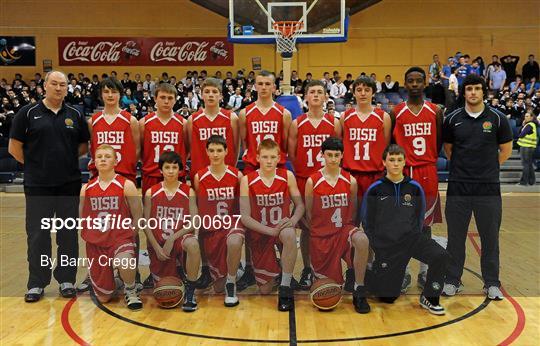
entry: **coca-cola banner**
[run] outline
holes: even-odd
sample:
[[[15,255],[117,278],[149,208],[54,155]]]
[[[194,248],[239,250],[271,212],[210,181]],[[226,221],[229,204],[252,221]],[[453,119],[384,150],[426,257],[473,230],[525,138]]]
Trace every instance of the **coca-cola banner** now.
[[[178,38],[139,38],[117,37],[58,37],[59,65],[64,66],[230,66],[234,64],[233,44],[229,43],[226,38],[206,38],[200,37]]]

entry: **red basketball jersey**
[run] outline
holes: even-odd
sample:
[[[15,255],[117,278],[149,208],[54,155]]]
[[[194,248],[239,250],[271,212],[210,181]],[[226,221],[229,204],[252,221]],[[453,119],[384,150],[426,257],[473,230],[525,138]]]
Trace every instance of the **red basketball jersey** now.
[[[353,202],[351,194],[351,175],[346,171],[342,169],[335,185],[332,185],[326,180],[321,171],[314,173],[311,177],[313,184],[313,198],[311,224],[310,235],[314,237],[324,237],[339,232],[345,227],[353,227]]]
[[[239,177],[239,171],[234,167],[228,165],[223,176],[219,179],[211,173],[209,166],[198,171],[199,185],[197,193],[198,207],[199,215],[203,216],[208,215],[212,216],[219,215],[238,215]]]
[[[163,244],[167,239],[177,231],[181,230],[185,215],[190,215],[189,206],[190,199],[189,194],[190,187],[187,184],[179,182],[179,185],[173,196],[167,196],[163,181],[151,187],[151,209],[150,218],[158,220],[157,225],[152,231],[155,238],[159,244]]]
[[[277,168],[275,176],[271,185],[266,185],[259,174],[258,170],[247,175],[248,179],[250,204],[251,206],[251,216],[256,220],[262,224],[271,227],[275,226],[284,218],[290,216],[290,200],[287,173],[286,169]]]
[[[100,181],[99,177],[95,177],[87,183],[85,190],[84,205],[81,218],[85,219],[89,217],[88,222],[84,220],[82,226],[81,236],[86,242],[103,247],[107,247],[113,245],[115,239],[134,237],[134,232],[130,221],[128,228],[122,228],[125,219],[131,219],[131,213],[124,194],[124,186],[127,178],[117,174],[104,190],[100,185]],[[98,219],[102,219],[100,223]]]
[[[191,171],[193,175],[206,167],[210,164],[206,151],[206,143],[210,136],[215,135],[220,135],[226,139],[228,153],[225,159],[225,164],[235,167],[237,159],[234,152],[237,145],[234,141],[231,123],[231,111],[223,109],[221,109],[214,119],[210,120],[202,110],[198,111],[192,115],[191,152]]]
[[[382,155],[386,146],[384,135],[384,111],[379,109],[374,109],[364,121],[360,119],[359,115],[355,109],[350,109],[344,114],[343,131],[344,154],[343,163],[343,167],[350,171],[361,172],[380,172],[384,170],[382,159]]]
[[[415,114],[410,110],[405,102],[400,103],[394,108],[395,116],[395,125],[393,133],[396,143],[404,148],[406,153],[406,162],[407,166],[419,166],[427,164],[436,164],[438,156],[437,145],[437,133],[436,114],[437,106],[429,102],[425,101],[419,113]]]
[[[93,176],[97,176],[97,171],[94,162],[96,148],[103,144],[108,144],[115,148],[118,163],[114,171],[127,177],[134,177],[136,174],[136,166],[137,162],[136,153],[136,146],[133,138],[130,124],[131,114],[126,111],[122,111],[116,116],[110,125],[105,119],[104,113],[101,111],[92,116],[91,156],[91,160],[89,164],[89,170],[92,172]]]
[[[165,123],[162,122],[156,113],[149,113],[144,118],[144,130],[143,137],[142,160],[142,172],[144,176],[158,177],[162,176],[160,172],[158,164],[160,155],[164,152],[169,151],[173,151],[179,154],[185,168],[186,160],[186,156],[184,142],[184,124],[185,120],[177,114],[173,114],[169,120]]]
[[[287,157],[287,155],[284,149],[283,136],[283,114],[286,108],[276,103],[264,114],[257,108],[256,103],[252,103],[245,108],[246,120],[246,146],[243,157],[243,161],[247,162],[254,166],[258,167],[258,163],[256,158],[257,154],[257,147],[262,140],[269,138],[275,141],[279,146],[281,151],[281,155],[279,164],[285,164]]]
[[[300,177],[307,178],[312,174],[319,170],[324,165],[324,161],[321,150],[321,146],[325,139],[331,136],[335,136],[334,117],[329,114],[325,114],[317,126],[313,126],[306,113],[296,118],[298,128],[297,137],[296,158],[294,164],[295,175]]]

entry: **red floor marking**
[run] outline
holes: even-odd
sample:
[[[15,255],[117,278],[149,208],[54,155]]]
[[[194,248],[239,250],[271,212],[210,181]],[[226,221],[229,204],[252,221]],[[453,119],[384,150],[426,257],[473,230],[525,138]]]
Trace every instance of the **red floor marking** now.
[[[513,306],[516,312],[518,319],[515,327],[511,334],[498,345],[504,346],[509,345],[515,341],[520,335],[522,333],[525,326],[526,317],[524,312],[520,304],[501,286],[501,290],[504,295]],[[468,236],[474,247],[479,256],[481,255],[481,249],[476,241],[475,237],[479,237],[479,233],[469,233]]]
[[[73,329],[70,324],[69,319],[69,313],[72,306],[75,302],[77,298],[71,298],[66,304],[62,312],[61,320],[62,324],[63,327],[66,332],[77,344],[86,346],[90,346],[90,344],[77,335],[77,334]]]

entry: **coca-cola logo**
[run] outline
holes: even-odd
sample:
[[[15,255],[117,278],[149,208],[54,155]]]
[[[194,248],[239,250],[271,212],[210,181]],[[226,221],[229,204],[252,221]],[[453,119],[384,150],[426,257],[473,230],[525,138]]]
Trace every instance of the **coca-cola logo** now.
[[[228,53],[227,49],[223,48],[225,47],[225,45],[223,41],[216,41],[213,46],[208,49],[213,53],[215,57],[220,56],[224,58],[225,59],[227,59],[228,55]]]
[[[166,61],[175,62],[194,61],[202,62],[206,60],[207,56],[207,52],[205,48],[207,47],[209,43],[205,41],[201,42],[192,41],[184,42],[181,46],[177,46],[175,42],[162,41],[157,43],[151,48],[150,59],[155,62]]]
[[[122,52],[126,53],[126,55],[128,55],[136,57],[140,56],[142,50],[138,49],[137,44],[135,41],[128,41],[122,49]]]
[[[92,46],[87,41],[71,41],[64,48],[62,56],[65,61],[102,62],[108,62],[110,63],[119,61],[120,55],[120,47],[122,43],[117,41],[113,42],[105,41],[101,41]]]

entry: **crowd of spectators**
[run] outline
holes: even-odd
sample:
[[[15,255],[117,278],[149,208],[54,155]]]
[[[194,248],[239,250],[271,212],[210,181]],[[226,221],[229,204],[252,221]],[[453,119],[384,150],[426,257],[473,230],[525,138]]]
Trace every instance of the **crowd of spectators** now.
[[[478,74],[485,78],[490,88],[486,102],[508,116],[515,127],[519,127],[522,123],[525,112],[529,110],[537,117],[540,112],[540,89],[539,66],[532,55],[528,55],[528,61],[521,67],[521,74],[516,71],[520,57],[507,55],[500,58],[494,54],[491,62],[486,66],[481,56],[471,61],[471,56],[458,52],[444,63],[435,54],[428,70],[428,83],[425,96],[435,103],[450,107],[460,104],[457,98],[459,85],[468,74]],[[143,77],[138,73],[133,76],[126,72],[120,78],[115,70],[108,74],[87,76],[82,73],[68,73],[69,83],[67,101],[88,116],[102,105],[99,93],[99,84],[101,79],[108,77],[119,78],[124,88],[121,106],[139,119],[155,109],[154,92],[157,84],[166,82],[174,85],[179,93],[173,110],[186,118],[202,106],[202,102],[200,86],[208,74],[206,70],[196,71],[188,71],[181,79],[164,72],[158,77],[147,74]],[[5,78],[0,81],[0,138],[2,144],[8,136],[11,118],[21,107],[29,103],[34,103],[43,98],[43,76],[37,72],[32,80],[23,80],[21,74],[17,73],[10,84]],[[212,76],[223,81],[223,92],[222,107],[238,111],[257,99],[255,87],[255,71],[239,70],[235,75],[229,70],[224,75],[219,70]],[[325,72],[320,78],[325,84],[329,97],[326,110],[338,117],[344,111],[353,106],[354,100],[352,86],[355,77],[351,73],[347,73],[344,78],[337,70],[332,73]],[[376,82],[377,90],[374,100],[375,106],[390,111],[396,103],[406,98],[406,94],[397,81],[387,74],[382,81],[378,80],[375,73],[368,75]],[[303,96],[306,85],[315,78],[309,71],[302,80],[296,71],[292,71],[291,86],[300,103],[306,108]],[[283,80],[283,73],[279,72],[276,77],[276,97],[280,94],[279,88]],[[364,71],[360,75],[367,75]]]

